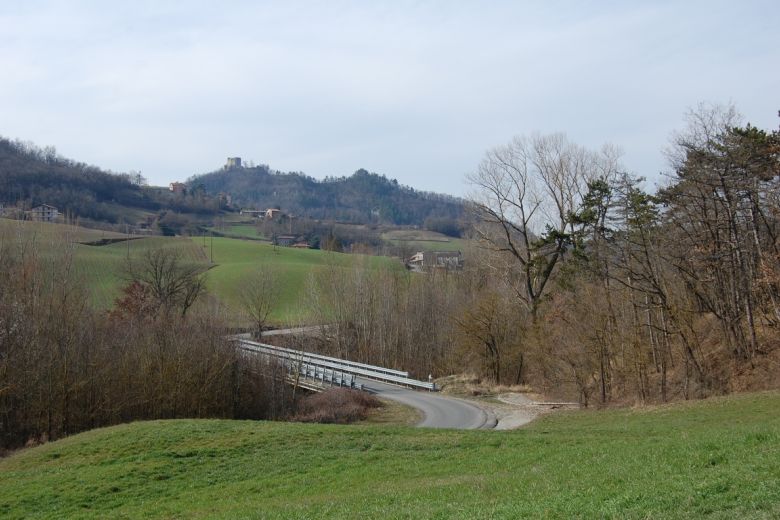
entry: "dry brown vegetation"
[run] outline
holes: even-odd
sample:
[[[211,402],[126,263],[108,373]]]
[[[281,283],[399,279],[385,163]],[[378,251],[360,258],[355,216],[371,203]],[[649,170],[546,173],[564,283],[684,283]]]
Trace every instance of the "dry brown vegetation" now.
[[[608,145],[597,153],[581,148],[560,135],[519,138],[488,153],[472,180],[476,190],[473,200],[478,248],[468,252],[467,269],[457,273],[436,272],[420,275],[365,270],[358,265],[352,273],[324,272],[311,283],[311,304],[320,314],[320,322],[332,324],[315,346],[331,354],[411,371],[418,378],[471,371],[496,385],[528,385],[545,394],[592,404],[665,402],[749,389],[769,388],[780,384],[778,361],[780,307],[780,134],[740,125],[733,109],[703,106],[689,115],[689,127],[677,136],[669,153],[673,172],[666,187],[653,196],[642,189],[642,180],[622,172],[617,151]]]
[[[344,424],[366,419],[371,411],[382,407],[383,403],[373,396],[365,392],[340,388],[332,388],[319,393],[306,396],[298,402],[295,414],[291,420],[301,422]]]
[[[0,236],[0,449],[54,439],[87,429],[133,420],[188,417],[263,418],[283,417],[288,413],[292,390],[273,374],[281,368],[239,355],[225,337],[226,329],[218,316],[206,309],[192,310],[202,290],[202,280],[175,255],[160,251],[151,252],[144,263],[132,271],[140,274],[129,284],[115,309],[108,314],[91,309],[81,280],[74,271],[71,247],[63,240],[58,254],[40,254],[33,236]]]

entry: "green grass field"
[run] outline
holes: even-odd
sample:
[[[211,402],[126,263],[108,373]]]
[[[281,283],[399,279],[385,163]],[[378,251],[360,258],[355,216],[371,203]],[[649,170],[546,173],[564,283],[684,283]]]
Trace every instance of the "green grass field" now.
[[[205,270],[209,267],[208,259],[203,250],[187,238],[171,237],[146,237],[102,246],[76,245],[75,254],[77,271],[85,281],[91,293],[93,304],[99,309],[110,309],[119,295],[122,285],[126,283],[125,276],[125,268],[128,258],[136,260],[149,250],[158,248],[175,249],[181,254],[182,261],[200,266]]]
[[[270,318],[281,324],[294,323],[307,318],[303,300],[307,283],[309,277],[330,268],[341,269],[349,269],[358,263],[375,268],[382,266],[392,269],[402,269],[401,264],[389,258],[342,254],[318,250],[277,247],[264,243],[223,238],[213,238],[213,255],[216,266],[208,272],[207,285],[209,290],[218,296],[222,302],[236,311],[240,308],[239,299],[239,292],[245,281],[256,271],[263,269],[271,270],[281,282],[282,288],[278,306]],[[194,242],[203,248],[205,254],[211,255],[211,239],[206,239],[203,247],[203,240],[195,238]]]
[[[229,237],[257,239],[271,241],[259,232],[257,226],[251,224],[229,223],[218,228],[208,228],[208,229]]]
[[[405,427],[369,426],[328,426],[244,421],[194,420],[143,422],[96,430],[16,454],[0,462],[0,516],[7,518],[440,518],[778,518],[780,514],[780,392],[727,397],[640,410],[563,413],[541,419],[525,429],[507,432],[422,430]]]
[[[392,269],[402,269],[401,263],[390,258],[334,253],[326,251],[276,247],[264,242],[226,238],[145,237],[101,246],[86,245],[82,243],[108,238],[122,238],[121,234],[57,224],[26,222],[0,219],[0,237],[34,239],[40,254],[54,254],[69,245],[73,247],[76,271],[83,279],[89,290],[93,305],[100,309],[110,309],[119,295],[125,280],[124,269],[128,259],[139,259],[147,250],[155,248],[178,249],[184,262],[198,264],[206,273],[208,289],[212,298],[217,299],[227,312],[234,325],[244,324],[244,319],[240,312],[239,291],[255,270],[266,269],[272,271],[279,280],[281,287],[278,303],[270,318],[273,323],[283,325],[308,319],[307,310],[302,302],[309,277],[326,269],[349,269],[357,263],[373,268],[382,266]]]
[[[0,238],[14,238],[18,236],[23,236],[28,239],[34,239],[38,242],[47,242],[69,240],[84,242],[98,240],[105,238],[120,238],[126,236],[125,234],[88,228],[67,224],[14,220],[0,217]]]

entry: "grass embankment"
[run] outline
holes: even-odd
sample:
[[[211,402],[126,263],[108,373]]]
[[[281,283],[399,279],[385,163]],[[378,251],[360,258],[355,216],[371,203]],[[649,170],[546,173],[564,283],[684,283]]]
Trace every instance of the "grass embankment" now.
[[[121,518],[151,517],[268,518],[480,518],[557,517],[686,518],[708,515],[715,518],[778,518],[780,507],[780,392],[736,396],[642,410],[563,413],[543,418],[526,429],[507,432],[422,430],[402,427],[362,426],[332,426],[236,421],[178,421],[135,423],[90,432],[22,452],[0,462],[0,515],[10,518],[95,516]]]

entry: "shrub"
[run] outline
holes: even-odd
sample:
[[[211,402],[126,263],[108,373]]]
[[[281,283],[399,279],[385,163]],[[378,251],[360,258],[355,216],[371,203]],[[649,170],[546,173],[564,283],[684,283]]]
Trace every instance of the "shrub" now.
[[[299,403],[293,421],[340,424],[346,424],[366,418],[370,410],[384,406],[377,398],[365,392],[340,388],[333,388],[320,393],[311,395],[304,398]]]

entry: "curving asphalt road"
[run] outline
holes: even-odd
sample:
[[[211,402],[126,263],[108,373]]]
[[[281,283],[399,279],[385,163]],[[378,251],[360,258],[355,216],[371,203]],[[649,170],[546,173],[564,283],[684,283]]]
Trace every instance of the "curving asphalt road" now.
[[[364,389],[380,397],[390,399],[418,409],[423,413],[424,419],[416,425],[419,427],[436,428],[469,429],[493,428],[495,424],[495,418],[480,407],[462,400],[440,396],[430,392],[416,391],[357,377],[356,381],[364,385]]]

